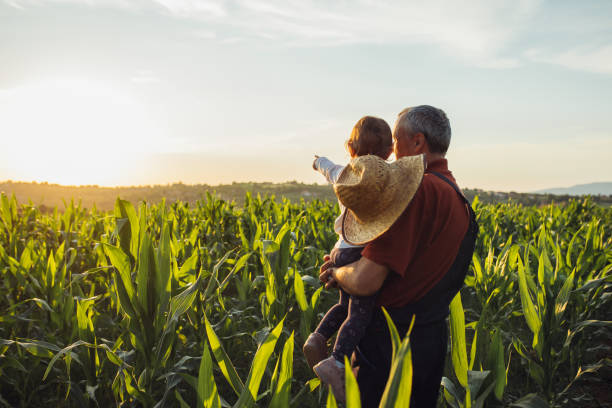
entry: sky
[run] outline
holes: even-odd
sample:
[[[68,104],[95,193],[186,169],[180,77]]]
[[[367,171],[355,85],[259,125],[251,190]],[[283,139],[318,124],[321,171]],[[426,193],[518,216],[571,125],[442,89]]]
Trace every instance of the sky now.
[[[501,191],[525,191],[612,180],[612,1],[531,0],[489,1],[278,0],[0,0],[0,180],[33,181],[64,184],[131,185],[182,183],[226,184],[234,181],[325,182],[311,167],[314,153],[344,164],[350,159],[343,146],[355,122],[364,115],[380,116],[392,126],[398,113],[408,107],[427,103],[445,110],[451,122],[452,138],[448,155],[449,167],[462,187]]]

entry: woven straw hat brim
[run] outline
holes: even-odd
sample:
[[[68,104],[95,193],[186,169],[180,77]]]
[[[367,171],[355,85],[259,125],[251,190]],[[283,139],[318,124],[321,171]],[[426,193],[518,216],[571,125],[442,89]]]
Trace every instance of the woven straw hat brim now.
[[[425,161],[423,155],[401,158],[390,164],[391,170],[391,176],[389,184],[385,187],[386,193],[390,193],[390,198],[387,203],[376,216],[366,222],[361,222],[349,208],[344,212],[342,226],[343,238],[351,244],[361,245],[371,241],[383,234],[391,227],[404,211],[415,195],[422,181],[425,168]]]

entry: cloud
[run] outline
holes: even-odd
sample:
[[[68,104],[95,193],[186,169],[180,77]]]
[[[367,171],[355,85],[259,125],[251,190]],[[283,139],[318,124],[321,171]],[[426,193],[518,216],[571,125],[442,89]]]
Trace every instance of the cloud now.
[[[202,27],[192,31],[194,38],[226,44],[255,42],[278,46],[297,47],[328,47],[358,44],[419,45],[433,48],[473,66],[491,69],[505,69],[518,67],[529,61],[559,65],[575,70],[608,74],[612,73],[612,46],[605,42],[598,46],[572,46],[570,42],[562,40],[568,35],[580,44],[592,44],[595,38],[605,39],[609,28],[596,24],[598,16],[592,12],[581,17],[575,27],[567,25],[566,20],[573,11],[565,8],[545,22],[542,16],[556,14],[544,8],[542,0],[474,0],[467,2],[432,0],[425,2],[407,2],[396,0],[354,0],[348,1],[304,0],[0,0],[12,7],[21,9],[48,4],[75,4],[93,7],[118,8],[131,11],[147,11],[199,23]],[[533,42],[539,26],[546,22],[552,26],[544,31],[552,38]],[[578,38],[576,28],[596,30],[598,37],[592,31],[587,38]],[[525,52],[518,51],[517,45],[528,40],[532,48]]]
[[[145,84],[156,83],[160,82],[160,78],[153,73],[152,71],[146,70],[140,70],[133,76],[130,79],[132,82],[140,84]]]
[[[535,62],[541,62],[563,66],[570,69],[605,74],[612,74],[612,45],[606,45],[598,47],[579,47],[555,53],[534,49],[528,50],[524,55],[529,59]]]
[[[442,49],[446,53],[467,61],[472,65],[494,68],[506,68],[518,65],[518,60],[505,54],[507,46],[529,25],[529,21],[540,6],[541,0],[503,0],[492,2],[485,0],[475,0],[465,3],[436,0],[424,2],[408,2],[393,0],[359,0],[345,1],[307,0],[160,0],[3,0],[11,6],[22,8],[39,5],[64,3],[86,5],[93,7],[113,7],[131,10],[147,10],[180,18],[200,21],[206,24],[206,29],[217,32],[216,38],[221,42],[225,38],[242,38],[252,41],[261,41],[288,46],[337,46],[351,44],[394,44],[399,45],[422,44]]]
[[[205,30],[195,30],[194,35],[198,38],[199,38],[207,40],[215,40],[217,37],[217,33],[213,31]]]
[[[224,17],[229,14],[224,1],[200,0],[153,0],[152,3],[156,4],[166,9],[173,14],[182,17],[190,17],[194,16],[201,17],[210,17],[214,18],[219,17]]]
[[[264,33],[291,46],[334,46],[352,44],[423,44],[442,49],[446,53],[465,60],[471,64],[491,68],[505,68],[517,66],[520,61],[504,54],[505,49],[528,25],[530,19],[537,10],[540,2],[535,0],[490,2],[486,1],[473,1],[466,4],[436,0],[416,3],[409,2],[356,0],[349,3],[345,2],[252,0],[238,0],[239,7],[232,11],[228,22],[245,36]]]

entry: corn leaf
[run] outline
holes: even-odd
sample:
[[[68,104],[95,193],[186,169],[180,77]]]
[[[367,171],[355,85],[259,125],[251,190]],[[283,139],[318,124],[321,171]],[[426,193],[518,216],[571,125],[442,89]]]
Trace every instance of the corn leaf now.
[[[203,353],[199,369],[197,394],[198,396],[198,406],[206,408],[220,408],[220,401],[216,385],[214,380],[212,368],[212,361],[207,343],[205,340],[203,349]]]

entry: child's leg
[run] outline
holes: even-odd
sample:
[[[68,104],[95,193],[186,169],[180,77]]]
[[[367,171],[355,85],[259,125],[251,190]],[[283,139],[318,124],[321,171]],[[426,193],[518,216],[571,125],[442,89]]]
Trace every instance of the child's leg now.
[[[335,359],[340,363],[344,363],[345,356],[350,359],[353,352],[363,336],[367,327],[371,320],[376,304],[376,295],[370,296],[350,296],[348,311],[348,316],[338,331],[336,340],[332,354]]]
[[[328,339],[338,330],[347,317],[349,304],[349,295],[343,290],[339,288],[340,294],[339,302],[330,308],[319,324],[315,332],[319,333]]]
[[[349,298],[349,294],[340,288],[340,297],[339,302],[328,311],[319,324],[315,332],[322,335],[328,340],[340,327],[348,316]],[[334,248],[330,255],[332,261],[336,267],[339,267],[357,261],[361,256],[362,247],[355,247],[353,248]]]

